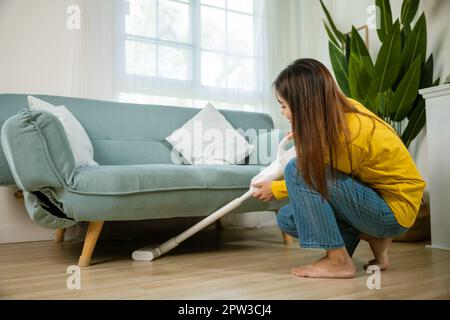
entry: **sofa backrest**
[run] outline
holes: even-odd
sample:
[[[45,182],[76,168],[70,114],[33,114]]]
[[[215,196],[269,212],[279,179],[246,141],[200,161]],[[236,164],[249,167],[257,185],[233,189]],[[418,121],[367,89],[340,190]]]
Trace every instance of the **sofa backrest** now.
[[[65,105],[83,125],[92,142],[94,149],[94,159],[102,165],[157,164],[172,163],[171,156],[171,145],[164,139],[200,111],[194,108],[151,105],[144,105],[65,97],[40,95],[33,95],[54,105]],[[249,129],[273,129],[273,121],[269,114],[237,111],[219,110],[235,129],[241,129],[245,131]],[[6,119],[14,115],[20,110],[27,106],[27,95],[21,94],[0,94],[0,129]],[[15,185],[14,181],[2,150],[0,147],[0,185]]]

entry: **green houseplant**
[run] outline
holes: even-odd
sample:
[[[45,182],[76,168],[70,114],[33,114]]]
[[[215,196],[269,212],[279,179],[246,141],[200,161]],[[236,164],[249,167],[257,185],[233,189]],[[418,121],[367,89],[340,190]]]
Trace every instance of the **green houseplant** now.
[[[433,69],[434,63],[432,53],[427,59],[427,33],[426,18],[423,12],[413,27],[412,23],[417,14],[420,0],[403,0],[401,12],[401,17],[393,21],[391,9],[389,0],[375,0],[380,14],[380,25],[377,30],[381,46],[375,62],[373,62],[366,45],[354,26],[348,35],[338,30],[328,10],[322,0],[320,2],[327,19],[324,24],[329,39],[329,52],[333,70],[337,81],[343,92],[349,97],[361,102],[369,109],[395,128],[407,148],[424,126],[426,121],[425,108],[425,100],[417,93],[419,89],[435,86],[439,84],[439,79],[433,82]]]

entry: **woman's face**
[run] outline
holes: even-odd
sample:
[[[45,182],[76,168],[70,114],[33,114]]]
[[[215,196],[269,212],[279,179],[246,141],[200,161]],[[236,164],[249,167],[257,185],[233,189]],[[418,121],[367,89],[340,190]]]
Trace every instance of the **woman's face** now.
[[[281,111],[282,115],[286,117],[291,124],[292,124],[292,115],[290,107],[286,101],[277,93],[276,96],[281,108]]]

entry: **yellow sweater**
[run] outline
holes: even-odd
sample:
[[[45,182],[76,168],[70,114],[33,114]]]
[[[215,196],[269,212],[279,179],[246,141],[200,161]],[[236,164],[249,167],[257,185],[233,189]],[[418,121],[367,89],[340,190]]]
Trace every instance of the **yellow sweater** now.
[[[349,148],[352,157],[353,175],[379,193],[391,209],[400,225],[410,227],[414,224],[421,202],[426,184],[417,169],[407,149],[395,132],[384,125],[366,116],[350,113],[347,117],[351,138]],[[348,153],[345,148],[337,154],[336,170],[350,175],[350,164]],[[285,181],[273,181],[271,186],[274,196],[278,199],[289,197]],[[365,113],[375,115],[355,100],[349,99],[356,108]],[[375,121],[375,130],[372,137],[372,130]]]

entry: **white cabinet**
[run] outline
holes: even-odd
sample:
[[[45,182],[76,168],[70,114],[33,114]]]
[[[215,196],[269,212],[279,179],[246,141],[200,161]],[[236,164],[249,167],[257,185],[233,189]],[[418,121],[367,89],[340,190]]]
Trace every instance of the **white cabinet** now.
[[[431,248],[450,250],[450,84],[440,86],[421,90],[420,93],[426,100],[427,133],[428,151],[428,164],[430,199],[431,221]]]

